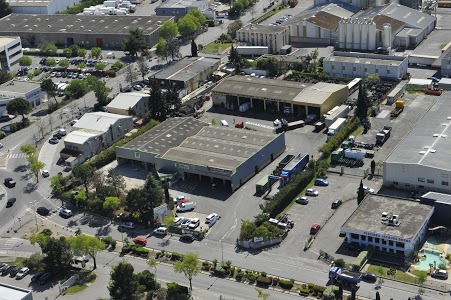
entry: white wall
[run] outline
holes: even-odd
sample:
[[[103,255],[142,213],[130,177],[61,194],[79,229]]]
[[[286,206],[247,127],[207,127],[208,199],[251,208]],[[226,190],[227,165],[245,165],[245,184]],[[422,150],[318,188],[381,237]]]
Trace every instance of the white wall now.
[[[8,38],[13,38],[15,39],[5,44],[4,46],[0,47],[0,52],[1,52],[5,51],[6,59],[6,66],[2,65],[0,67],[4,68],[8,67],[9,69],[13,65],[23,56],[21,40],[20,37],[5,37]]]
[[[268,46],[271,53],[279,53],[280,49],[285,45],[289,44],[289,28],[287,27],[286,29],[280,32],[256,32],[245,29],[247,28],[240,29],[237,33],[237,38],[239,42],[245,42],[251,46]]]
[[[80,0],[53,0],[46,6],[11,6],[14,13],[27,14],[53,14],[66,10],[66,9],[71,7],[80,2]]]

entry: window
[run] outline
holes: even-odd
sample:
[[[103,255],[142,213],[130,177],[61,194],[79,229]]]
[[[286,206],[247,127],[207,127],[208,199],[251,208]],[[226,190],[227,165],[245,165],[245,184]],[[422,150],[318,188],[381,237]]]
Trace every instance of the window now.
[[[373,242],[373,237],[368,237],[368,242]]]
[[[365,72],[367,72],[367,68],[365,66],[364,71]]]
[[[394,185],[398,185],[399,183],[395,181],[396,182],[393,182]]]
[[[445,181],[442,181],[442,185],[447,186],[449,185],[449,182]]]
[[[394,244],[395,243],[391,240],[388,241],[389,246],[393,246]]]
[[[333,66],[332,64],[331,69],[334,70],[334,65]]]
[[[387,70],[387,74],[390,74],[390,70]]]
[[[356,67],[353,67],[353,71],[356,71]]]
[[[375,243],[379,244],[380,242],[380,238],[375,238]]]
[[[425,182],[425,178],[420,178],[419,176],[418,181],[419,182]]]
[[[359,235],[357,234],[352,233],[351,236],[352,239],[358,239],[359,237]]]
[[[387,240],[386,239],[382,239],[382,245],[386,245],[387,244]]]
[[[434,180],[432,179],[427,179],[427,183],[434,184]]]
[[[380,71],[377,69],[376,68],[375,73],[378,73]]]
[[[342,66],[342,70],[344,71],[345,70],[345,66]]]
[[[404,243],[402,242],[396,242],[396,247],[399,248],[404,248]]]

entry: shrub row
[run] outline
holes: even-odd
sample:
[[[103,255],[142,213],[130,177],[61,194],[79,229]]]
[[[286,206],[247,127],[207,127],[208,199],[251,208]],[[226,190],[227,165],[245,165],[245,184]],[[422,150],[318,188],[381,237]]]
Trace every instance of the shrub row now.
[[[357,129],[360,125],[360,120],[356,117],[355,117],[348,123],[337,133],[326,142],[328,143],[323,144],[318,150],[322,153],[322,157],[325,158],[329,157],[334,150],[340,147],[344,141],[348,139],[349,135]]]
[[[368,255],[368,251],[361,251],[357,258],[355,260],[352,265],[352,269],[355,271],[359,271],[362,266],[367,259]]]
[[[122,253],[126,254],[127,253],[131,252],[136,255],[139,256],[144,257],[148,257],[149,251],[150,250],[143,247],[139,247],[138,245],[132,244],[126,244],[122,249]]]
[[[290,279],[291,280],[281,279],[279,281],[279,286],[284,289],[290,290],[292,289],[294,284],[294,280]]]

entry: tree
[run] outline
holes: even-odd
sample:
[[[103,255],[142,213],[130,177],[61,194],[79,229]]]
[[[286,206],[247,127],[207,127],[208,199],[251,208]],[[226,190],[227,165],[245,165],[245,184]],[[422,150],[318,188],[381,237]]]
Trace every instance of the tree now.
[[[80,47],[77,51],[77,55],[83,58],[87,55],[87,51],[85,49],[81,48]],[[74,56],[76,56],[75,54]]]
[[[7,0],[0,0],[0,18],[2,18],[12,13],[12,10],[8,2],[5,1]]]
[[[74,178],[82,182],[83,186],[85,187],[86,195],[89,196],[89,187],[92,182],[95,173],[95,169],[91,166],[87,164],[82,164],[74,167],[72,171]]]
[[[380,300],[380,295],[378,290],[376,293],[376,300]]]
[[[42,47],[43,52],[49,56],[55,56],[57,53],[57,48],[54,44],[50,43],[44,43]]]
[[[138,299],[138,282],[135,275],[133,274],[134,270],[133,266],[123,259],[117,266],[113,266],[112,270],[110,274],[110,281],[108,287],[111,299],[116,300],[133,300]]]
[[[174,39],[178,34],[178,29],[177,24],[170,20],[167,20],[161,25],[160,30],[160,37],[166,41],[170,41]]]
[[[130,83],[130,85],[134,85],[133,84],[137,79],[138,76],[132,68],[131,65],[128,65],[127,69],[126,67],[126,71],[125,78],[126,76],[126,81]]]
[[[163,121],[166,119],[167,107],[164,95],[157,84],[152,85],[151,93],[149,99],[149,105],[151,118],[156,120]]]
[[[138,59],[137,63],[139,72],[141,73],[144,82],[145,77],[148,72],[148,65],[146,60],[145,57],[141,56]]]
[[[76,202],[77,206],[80,206],[78,205],[83,204],[84,207],[87,200],[88,199],[85,191],[83,190],[78,190],[76,194],[74,195],[74,199]]]
[[[194,40],[195,39],[192,39],[191,44],[191,56],[193,57],[197,57],[198,55],[198,50],[197,45]]]
[[[418,277],[419,292],[420,296],[424,291],[423,290],[423,285],[427,278],[427,274],[424,272],[419,272]]]
[[[32,172],[36,177],[37,183],[39,182],[39,178],[40,172],[45,166],[45,163],[41,161],[38,160],[38,157],[34,156],[31,156],[26,159],[29,161],[30,165],[30,169]]]
[[[369,74],[366,79],[366,82],[369,87],[370,85],[370,87],[375,85],[379,83],[380,81],[380,79],[378,75],[376,74]]]
[[[232,45],[231,49],[230,50],[229,57],[229,61],[233,63],[233,64],[237,64],[240,63],[241,59],[241,58],[236,48]]]
[[[52,81],[53,80],[49,78],[43,80],[40,85],[42,91],[46,92],[48,96],[53,97],[56,103],[58,103],[56,97],[58,93],[57,85]]]
[[[253,221],[249,220],[242,220],[241,223],[240,235],[239,239],[242,240],[250,240],[254,235],[254,233],[256,229],[257,228],[255,223]]]
[[[255,290],[256,290],[258,294],[258,298],[263,300],[267,300],[270,296],[270,294],[268,293],[264,293],[261,289],[255,288]]]
[[[71,48],[64,48],[66,49],[62,49],[64,50],[62,51],[65,57],[69,58],[70,57],[73,55],[73,52]]]
[[[73,251],[77,255],[81,255],[85,254],[91,257],[94,265],[92,270],[96,269],[96,256],[98,252],[104,250],[106,246],[98,237],[90,236],[84,234],[80,234],[80,235],[73,237],[72,236],[67,239]]]
[[[356,287],[354,286],[352,286],[351,291],[351,300],[356,300]]]
[[[12,72],[8,72],[7,70],[0,70],[0,84],[2,84],[13,79],[14,78],[14,74],[13,76]],[[0,2],[3,1],[5,0],[0,0]],[[1,8],[1,3],[0,6]]]
[[[71,52],[70,56],[71,56],[75,57],[79,55],[78,52],[79,54],[80,47],[76,44],[71,44],[73,45],[69,46],[69,48]]]
[[[34,155],[35,155],[36,151],[37,151],[36,147],[30,144],[25,144],[20,147],[21,152],[25,153],[28,156],[26,157],[30,157]]]
[[[65,59],[63,59],[59,61],[58,65],[64,68],[68,68],[70,64],[69,60]]]
[[[89,86],[87,82],[87,81],[79,79],[72,79],[68,84],[64,92],[67,98],[73,98],[77,99],[80,98],[89,92]]]
[[[35,271],[33,272],[41,271],[44,267],[43,261],[43,257],[41,254],[37,253],[33,253],[29,258],[27,258],[23,261],[23,265],[31,270]]]
[[[113,89],[106,86],[106,82],[98,79],[97,77],[91,75],[87,75],[86,81],[90,89],[93,90],[97,101],[101,106],[106,106],[110,101],[110,100],[108,96],[112,90]]]
[[[137,56],[137,53],[143,49],[147,48],[147,43],[145,40],[144,35],[142,30],[138,28],[129,31],[129,36],[127,36],[124,40],[124,51],[128,51],[129,52],[131,56]]]
[[[147,260],[147,263],[150,268],[154,268],[154,272],[155,282],[157,279],[157,269],[158,261],[156,259],[152,258],[151,258]],[[166,221],[166,218],[165,219]]]
[[[9,102],[8,102],[7,106],[7,110],[8,114],[18,114],[22,116],[22,122],[25,118],[25,114],[28,114],[32,109],[31,105],[28,101],[23,98],[19,97],[20,98],[15,98]]]
[[[91,56],[94,58],[100,58],[102,53],[102,49],[99,47],[95,47],[91,48]]]
[[[376,162],[373,160],[372,159],[370,167],[371,169],[371,174],[374,175],[376,166]]]
[[[233,38],[237,37],[236,36],[237,31],[243,27],[241,20],[236,20],[227,27],[227,33]]]
[[[365,196],[365,192],[363,187],[363,183],[362,180],[361,180],[359,188],[357,194],[357,201],[359,206],[360,204],[363,200]]]
[[[168,53],[169,53],[168,48],[168,46],[166,42],[163,38],[160,38],[159,42],[157,44],[156,48],[156,52],[155,52],[157,56],[163,58],[167,61]]]
[[[341,259],[337,259],[334,261],[334,265],[338,267],[343,268],[345,267],[345,262],[344,260],[340,258]]]
[[[45,244],[42,245],[41,248],[44,255],[43,261],[46,270],[51,272],[57,270],[63,273],[67,271],[71,268],[72,254],[71,248],[68,242],[65,237],[61,237],[58,239],[51,237],[47,237]]]
[[[197,20],[200,25],[204,25],[207,21],[206,17],[205,17],[204,13],[203,13],[199,10],[190,10],[187,15],[189,15],[193,17]]]
[[[45,65],[50,67],[54,67],[56,64],[56,60],[52,58],[50,58],[46,60]]]
[[[118,196],[124,191],[126,187],[126,183],[124,178],[122,174],[118,171],[115,169],[110,169],[106,177],[106,183],[115,189],[116,193],[115,195]]]
[[[86,63],[84,62],[79,62],[81,63],[77,64],[77,68],[80,69],[85,69],[86,67]]]
[[[193,276],[196,276],[200,271],[200,262],[196,253],[190,252],[189,252],[183,256],[182,260],[178,261],[174,264],[174,268],[175,272],[179,273],[183,273],[187,278],[189,280],[190,286],[190,291],[192,291],[192,280]]]
[[[106,197],[104,202],[103,203],[103,209],[112,212],[116,210],[120,207],[120,199],[117,197]]]
[[[106,68],[107,64],[103,62],[100,61],[98,62],[94,65],[94,68],[97,70],[104,70]]]
[[[20,66],[31,66],[32,64],[32,59],[28,56],[22,56],[19,60],[19,62],[18,60]]]
[[[366,85],[362,82],[360,82],[359,91],[357,100],[356,115],[359,119],[363,121],[366,120],[368,112],[368,101]]]
[[[188,14],[178,20],[177,24],[180,34],[185,37],[188,37],[195,33],[197,29],[201,26],[197,23],[197,19],[193,16]]]
[[[61,196],[64,191],[63,178],[63,176],[59,174],[50,178],[50,186],[52,189],[53,194],[57,197]]]
[[[176,87],[177,86],[173,86],[173,87],[167,90],[166,91],[163,96],[165,101],[166,109],[167,111],[170,110],[178,111],[181,106],[181,101],[180,97],[179,92]]]

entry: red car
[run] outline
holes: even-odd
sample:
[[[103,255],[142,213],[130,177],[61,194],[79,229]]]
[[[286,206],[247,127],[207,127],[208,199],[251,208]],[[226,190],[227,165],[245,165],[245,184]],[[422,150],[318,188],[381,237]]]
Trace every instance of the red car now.
[[[147,240],[144,238],[139,238],[141,237],[137,238],[136,238],[132,240],[135,244],[143,246],[146,246],[147,244]]]
[[[320,229],[320,225],[319,224],[316,224],[312,225],[312,226],[310,230],[310,234],[312,235],[315,235],[319,230]]]

